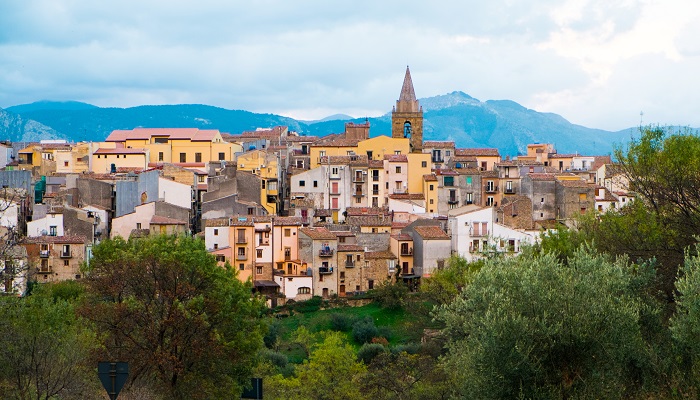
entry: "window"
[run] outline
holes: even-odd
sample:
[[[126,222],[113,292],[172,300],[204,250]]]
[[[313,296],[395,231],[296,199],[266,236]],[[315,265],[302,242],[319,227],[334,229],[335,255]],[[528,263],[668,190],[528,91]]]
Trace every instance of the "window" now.
[[[338,237],[338,242],[341,243],[345,243],[345,239],[347,239],[343,236],[339,236],[341,237]]]
[[[186,161],[186,153],[180,153],[180,161],[181,163],[185,163]]]
[[[263,273],[263,269],[262,266],[258,266],[257,268],[256,266],[256,274],[261,275]]]
[[[338,175],[338,167],[333,167],[332,170],[331,174],[334,175]]]
[[[486,191],[493,192],[494,190],[494,181],[487,181],[486,187]]]
[[[291,235],[291,229],[289,228],[285,228],[284,231],[284,236],[286,237],[290,237]]]
[[[64,265],[65,267],[69,266],[69,260],[67,259],[64,260]]]
[[[195,154],[195,162],[199,163],[202,162],[202,154],[198,152],[196,153]]]
[[[240,256],[244,257],[246,253],[246,248],[244,247],[238,247],[237,250],[237,255]]]
[[[298,289],[298,294],[309,294],[311,293],[311,289],[308,287],[301,287],[299,288]]]
[[[339,199],[337,197],[333,197],[335,198],[332,198],[332,209],[338,209],[339,207]]]
[[[472,178],[471,176],[467,176],[466,179],[466,181],[467,185],[471,185],[472,183]]]
[[[197,176],[198,180],[198,183],[204,183],[205,181],[205,176],[203,175],[199,175]]]
[[[371,194],[375,195],[378,195],[379,193],[379,185],[377,184],[373,184],[373,190],[372,188],[373,193]]]
[[[396,166],[395,170],[397,174],[398,173],[401,173],[401,168],[400,166]]]
[[[285,247],[284,250],[284,255],[285,259],[291,259],[291,247]]]
[[[249,207],[247,210],[247,214],[250,215],[254,215],[254,209],[253,207]]]
[[[164,154],[163,152],[159,152],[158,155],[158,161],[162,162],[163,160],[164,162]]]
[[[136,229],[140,229],[138,230],[142,229],[142,224],[140,223],[136,223]]]
[[[257,258],[262,258],[263,256],[263,251],[262,249],[258,249],[257,248],[256,253]]]
[[[218,155],[218,160],[221,161],[225,160],[225,153],[223,152],[219,152]]]
[[[226,260],[225,261],[225,256],[223,255],[216,255],[216,261],[219,262],[225,262]]]
[[[399,150],[395,150],[394,153],[396,155],[400,155],[401,153],[401,151]]]
[[[318,187],[318,183],[317,181],[313,181],[313,187],[316,188]]]
[[[427,161],[422,161],[421,166],[423,168],[427,168]]]
[[[465,196],[465,203],[468,204],[473,204],[473,193],[466,193]]]
[[[432,191],[434,190],[434,185],[432,184],[430,185],[429,186],[429,190]]]
[[[511,193],[513,190],[512,181],[506,181],[506,193]]]
[[[261,188],[264,189],[265,189],[266,180],[265,182],[265,180],[261,180]]]
[[[239,266],[239,270],[243,271],[245,268],[243,263],[240,263]]]
[[[373,151],[367,151],[367,155],[369,160],[372,160],[373,158]]]
[[[450,176],[446,176],[443,178],[443,182],[444,186],[454,186],[454,177]]]
[[[586,201],[587,199],[587,193],[579,193],[579,201]]]
[[[216,242],[213,246],[213,249],[218,249],[218,245]]]
[[[167,144],[168,142],[168,138],[166,137],[158,137],[154,138],[154,143],[159,144]]]
[[[451,156],[451,152],[450,150],[447,150],[446,149],[445,154],[447,157]]]
[[[218,236],[218,229],[214,229],[213,232],[214,236]]]
[[[49,233],[50,236],[57,236],[57,226],[50,226]]]
[[[306,181],[302,180],[300,181],[299,182],[299,186],[301,187],[305,187],[305,182]]]
[[[372,280],[368,280],[368,289],[370,289],[370,290],[374,289],[374,281]]]
[[[324,157],[326,156],[326,152],[325,150],[321,150],[320,152],[319,150],[319,155],[320,157]]]
[[[64,161],[64,167],[68,167],[69,166],[69,162],[68,161]]]
[[[379,180],[379,170],[372,170],[372,179],[374,182],[378,182]]]
[[[486,206],[493,206],[494,204],[494,198],[492,196],[488,196],[486,202]]]
[[[432,199],[430,199],[429,202],[429,204],[432,204],[430,205],[434,204],[434,200]]]

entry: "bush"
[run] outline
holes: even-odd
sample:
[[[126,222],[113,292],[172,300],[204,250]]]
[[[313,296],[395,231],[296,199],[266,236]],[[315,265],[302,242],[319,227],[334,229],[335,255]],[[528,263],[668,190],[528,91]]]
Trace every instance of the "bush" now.
[[[278,340],[280,333],[281,327],[280,322],[274,321],[270,323],[267,332],[263,338],[264,344],[268,349],[272,349],[276,348]]]
[[[301,313],[314,312],[320,310],[321,306],[323,303],[323,299],[319,296],[313,296],[312,298],[306,301],[296,302],[298,303],[294,304],[290,311],[294,310]]]
[[[386,348],[382,345],[377,343],[364,343],[358,351],[357,356],[358,360],[362,361],[365,365],[369,365],[374,358],[378,355],[385,352]]]
[[[417,343],[408,343],[406,344],[398,345],[390,349],[391,353],[394,354],[399,354],[403,352],[410,354],[418,354],[421,350],[421,344]]]
[[[345,314],[337,313],[332,313],[330,317],[331,326],[333,330],[342,332],[346,332],[351,330],[354,322],[355,322],[355,318],[352,317]]]
[[[352,335],[355,342],[360,343],[367,343],[371,341],[374,337],[378,336],[379,332],[378,328],[376,327],[372,318],[370,317],[366,317],[357,321],[353,324],[352,331]]]
[[[268,361],[273,365],[280,369],[286,368],[288,364],[288,360],[287,356],[281,353],[269,350],[263,350],[261,353],[262,358],[267,361]]]

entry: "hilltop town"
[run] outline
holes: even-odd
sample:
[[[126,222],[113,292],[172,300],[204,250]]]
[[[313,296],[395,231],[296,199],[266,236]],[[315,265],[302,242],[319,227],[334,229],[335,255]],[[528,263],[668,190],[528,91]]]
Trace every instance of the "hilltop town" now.
[[[391,131],[370,137],[370,123],[346,123],[344,132],[305,137],[283,126],[231,133],[193,128],[140,128],[113,131],[104,141],[72,143],[52,139],[35,143],[4,143],[0,146],[1,224],[4,245],[0,249],[4,265],[2,292],[21,295],[29,284],[82,279],[81,264],[90,261],[93,246],[108,238],[184,233],[203,238],[207,249],[221,265],[231,264],[241,281],[252,281],[255,291],[266,296],[269,307],[319,296],[324,298],[360,295],[387,281],[401,281],[414,291],[455,253],[471,262],[497,252],[515,256],[526,246],[536,243],[542,231],[569,224],[579,215],[619,209],[633,200],[626,181],[607,155],[559,154],[553,144],[531,143],[523,156],[504,157],[495,148],[458,148],[453,141],[423,141],[423,115],[408,68],[392,114]]]

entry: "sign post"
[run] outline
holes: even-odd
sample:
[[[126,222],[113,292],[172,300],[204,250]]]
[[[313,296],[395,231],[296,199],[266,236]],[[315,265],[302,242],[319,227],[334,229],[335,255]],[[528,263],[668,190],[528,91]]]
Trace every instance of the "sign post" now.
[[[123,387],[128,377],[128,362],[98,362],[98,375],[101,382],[108,394],[111,400],[116,400],[119,393]]]
[[[251,383],[252,387],[250,389],[246,388],[243,392],[241,398],[244,399],[250,399],[259,400],[263,399],[263,395],[262,378],[251,378]]]

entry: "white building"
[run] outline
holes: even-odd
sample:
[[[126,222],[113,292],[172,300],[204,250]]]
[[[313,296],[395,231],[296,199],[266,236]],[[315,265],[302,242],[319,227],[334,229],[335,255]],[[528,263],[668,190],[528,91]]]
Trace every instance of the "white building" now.
[[[490,207],[483,208],[475,205],[468,205],[449,211],[448,216],[449,231],[451,235],[452,251],[469,261],[475,261],[490,252],[506,253],[515,255],[520,253],[522,244],[535,244],[538,237],[536,232],[529,232],[513,229],[496,222],[496,216],[495,209]]]
[[[63,213],[49,213],[44,217],[27,223],[27,237],[36,237],[48,235],[49,236],[64,236],[64,232]]]

